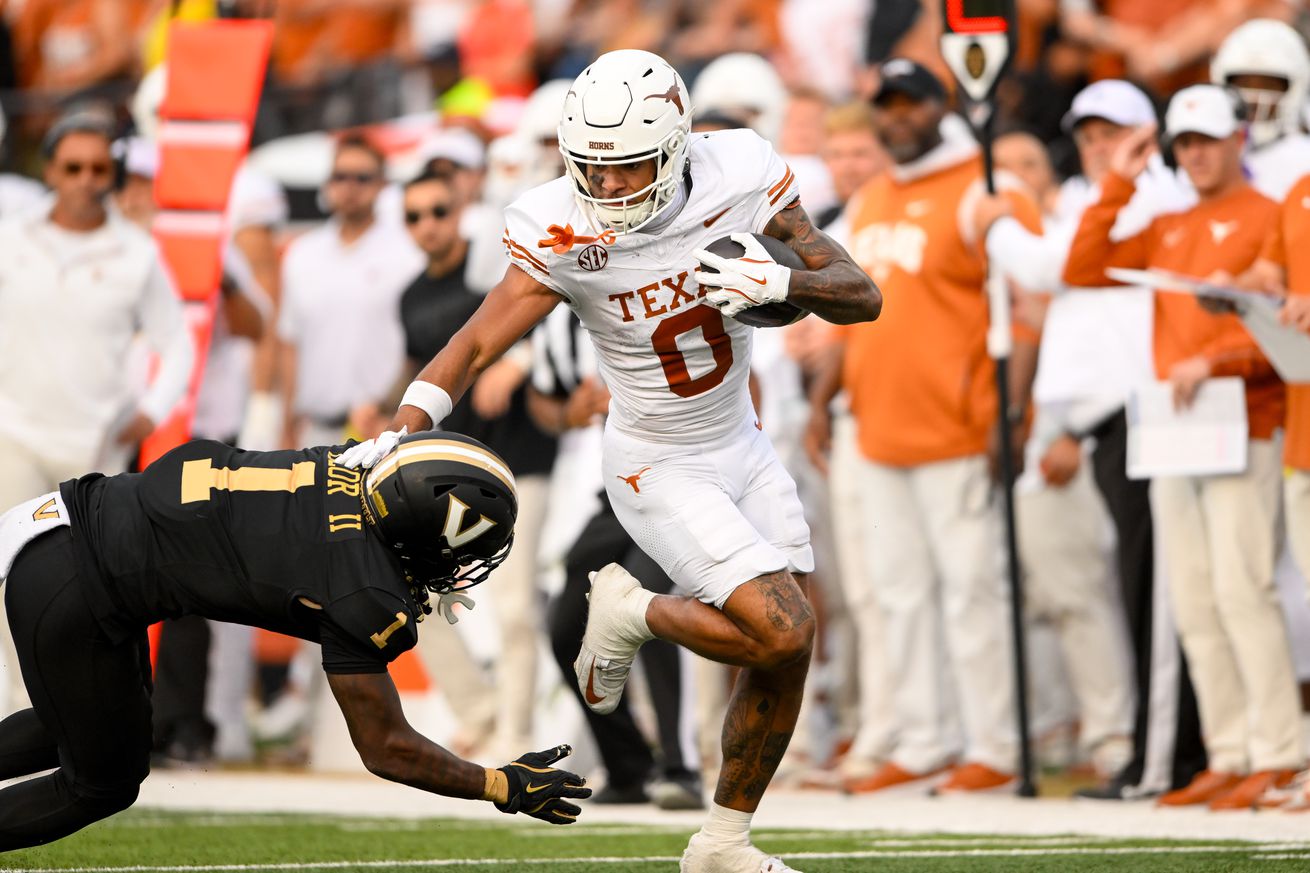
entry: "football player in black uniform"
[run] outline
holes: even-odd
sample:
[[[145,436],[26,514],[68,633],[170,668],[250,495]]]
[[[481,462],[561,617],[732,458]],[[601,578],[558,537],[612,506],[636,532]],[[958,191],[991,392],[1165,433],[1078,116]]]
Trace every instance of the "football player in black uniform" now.
[[[407,722],[386,665],[418,640],[416,624],[432,610],[429,594],[444,598],[481,581],[508,554],[517,508],[513,476],[502,460],[483,445],[462,435],[433,431],[408,435],[377,465],[365,473],[336,464],[344,446],[252,453],[207,440],[188,443],[165,455],[140,474],[88,475],[12,510],[0,520],[0,573],[20,667],[34,706],[0,722],[0,780],[56,770],[0,790],[0,851],[50,842],[131,805],[149,769],[151,710],[146,628],[151,623],[188,614],[256,626],[321,643],[324,670],[364,765],[378,776],[443,795],[493,801],[500,810],[567,825],[580,813],[570,800],[591,795],[582,778],[550,766],[572,750],[563,745],[491,770],[460,759],[416,732]]]

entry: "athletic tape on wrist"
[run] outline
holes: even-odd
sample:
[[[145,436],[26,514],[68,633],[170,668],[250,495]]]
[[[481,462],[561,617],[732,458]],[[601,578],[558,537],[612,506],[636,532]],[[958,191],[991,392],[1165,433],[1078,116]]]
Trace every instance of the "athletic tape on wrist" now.
[[[451,413],[453,403],[448,393],[441,387],[423,380],[415,380],[407,388],[401,400],[401,406],[410,405],[422,410],[430,417],[432,429],[439,427],[443,419]]]

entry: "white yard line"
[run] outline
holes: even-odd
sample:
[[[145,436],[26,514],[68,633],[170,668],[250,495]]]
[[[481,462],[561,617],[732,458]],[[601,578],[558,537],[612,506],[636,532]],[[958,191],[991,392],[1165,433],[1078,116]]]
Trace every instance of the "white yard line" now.
[[[215,873],[219,871],[254,871],[472,867],[505,865],[550,866],[565,864],[592,864],[675,863],[680,857],[670,856],[613,856],[512,859],[438,859],[312,862],[216,865],[177,865],[157,866],[145,865],[56,868],[0,868],[0,873],[48,873],[52,869],[58,869],[62,873]],[[895,858],[947,858],[1156,855],[1246,855],[1266,860],[1287,860],[1310,861],[1310,852],[1267,854],[1266,848],[1310,848],[1306,843],[1277,847],[1217,845],[1135,847],[1066,847],[993,849],[818,852],[786,853],[786,858],[793,860],[837,860]]]
[[[931,798],[914,794],[845,796],[826,792],[769,791],[754,821],[754,827],[814,831],[880,831],[884,836],[930,834],[1065,836],[1080,835],[1125,839],[1242,840],[1273,842],[1306,839],[1307,816],[1273,812],[1212,813],[1204,809],[1163,809],[1150,802],[1103,802],[1048,799],[1028,800],[998,795],[970,798]],[[144,783],[138,807],[159,810],[201,812],[218,816],[236,813],[309,814],[407,819],[452,818],[470,826],[475,822],[506,823],[506,818],[489,804],[437,797],[370,777],[227,772],[157,771]],[[705,812],[662,812],[649,806],[609,807],[585,804],[581,825],[659,826],[694,831],[704,822]],[[519,819],[523,835],[536,837],[553,829]],[[562,836],[573,829],[554,831]]]

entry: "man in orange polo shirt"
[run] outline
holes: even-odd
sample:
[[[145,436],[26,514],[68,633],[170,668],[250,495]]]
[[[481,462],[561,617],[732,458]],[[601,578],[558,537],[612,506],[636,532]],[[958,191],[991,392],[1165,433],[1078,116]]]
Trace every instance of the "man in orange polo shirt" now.
[[[1268,237],[1260,258],[1248,273],[1237,280],[1240,284],[1288,297],[1280,316],[1284,323],[1310,333],[1310,175],[1305,175],[1292,187],[1282,205],[1274,231]],[[1287,412],[1285,428],[1284,463],[1288,470],[1285,482],[1285,507],[1288,535],[1294,555],[1303,575],[1310,579],[1310,384],[1292,384],[1287,386]]]
[[[1238,475],[1158,478],[1152,484],[1152,498],[1167,565],[1174,615],[1196,690],[1210,765],[1189,786],[1162,796],[1162,805],[1209,804],[1212,809],[1247,809],[1268,790],[1285,787],[1304,764],[1297,685],[1274,576],[1280,462],[1273,437],[1283,418],[1284,387],[1236,315],[1209,315],[1193,297],[1159,292],[1155,295],[1153,349],[1158,377],[1171,382],[1178,406],[1190,406],[1205,379],[1236,375],[1244,380],[1250,437],[1247,471]],[[1254,190],[1244,178],[1241,161],[1244,137],[1240,99],[1217,86],[1199,85],[1176,93],[1166,116],[1167,135],[1179,164],[1194,183],[1200,202],[1190,210],[1156,218],[1143,233],[1116,241],[1111,234],[1119,212],[1134,194],[1134,180],[1155,151],[1154,126],[1138,129],[1116,152],[1099,201],[1085,212],[1064,269],[1067,284],[1097,287],[1108,285],[1107,267],[1159,268],[1186,274],[1239,273],[1251,266],[1277,222],[1277,205]]]
[[[994,369],[987,355],[986,257],[967,220],[983,191],[980,149],[958,118],[946,115],[946,90],[930,71],[901,57],[885,63],[874,105],[878,137],[896,165],[861,188],[848,207],[851,254],[883,289],[888,305],[878,325],[853,325],[846,334],[842,379],[821,380],[829,390],[814,393],[812,409],[819,428],[827,427],[827,402],[839,386],[848,392],[861,455],[856,473],[864,508],[866,562],[885,621],[887,660],[893,679],[899,735],[889,761],[869,778],[847,783],[851,791],[872,791],[925,780],[955,763],[940,791],[995,789],[1014,780],[1016,746],[1007,598],[1000,560],[1001,533],[986,453],[997,416]],[[1015,197],[1015,211],[1033,231],[1040,226],[1039,212],[1030,199]],[[1014,416],[1020,420],[1027,384],[1016,388]],[[1030,365],[1035,362],[1035,344],[1025,347]],[[1032,367],[1014,367],[1031,378]]]

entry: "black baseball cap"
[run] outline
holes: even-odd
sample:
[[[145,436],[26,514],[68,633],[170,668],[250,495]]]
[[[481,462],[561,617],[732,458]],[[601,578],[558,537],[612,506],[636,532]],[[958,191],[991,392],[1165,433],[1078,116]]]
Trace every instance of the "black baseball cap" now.
[[[874,96],[872,102],[878,104],[895,94],[903,94],[917,101],[936,100],[945,102],[947,93],[941,81],[927,68],[907,58],[894,58],[886,61],[880,66],[881,83],[877,92]]]

